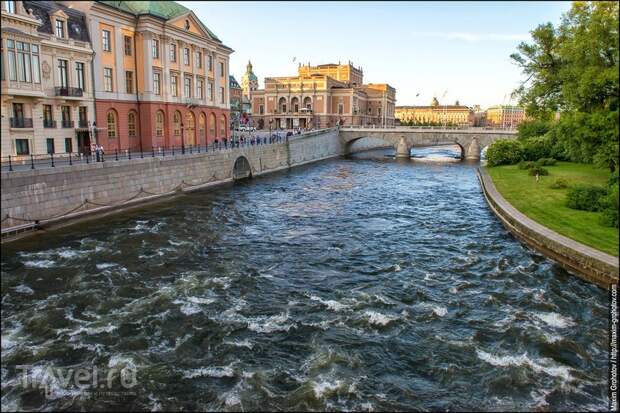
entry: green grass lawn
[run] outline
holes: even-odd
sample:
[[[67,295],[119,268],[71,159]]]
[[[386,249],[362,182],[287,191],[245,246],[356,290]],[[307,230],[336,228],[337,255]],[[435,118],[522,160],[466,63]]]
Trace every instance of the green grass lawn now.
[[[600,213],[576,210],[567,207],[565,203],[567,189],[550,189],[550,184],[560,177],[566,179],[570,185],[579,183],[605,186],[610,175],[609,170],[597,168],[592,165],[566,162],[559,162],[554,166],[544,166],[549,172],[549,176],[541,176],[537,183],[535,177],[528,175],[528,170],[521,170],[515,165],[490,167],[486,168],[498,191],[518,210],[539,223],[563,235],[612,255],[618,256],[619,236],[617,228],[603,226],[599,222]]]

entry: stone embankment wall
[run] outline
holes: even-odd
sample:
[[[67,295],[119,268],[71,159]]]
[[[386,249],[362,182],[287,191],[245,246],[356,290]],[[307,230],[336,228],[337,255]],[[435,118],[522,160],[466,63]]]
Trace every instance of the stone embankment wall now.
[[[21,228],[31,228],[34,220],[39,228],[81,219],[91,214],[104,214],[162,198],[232,181],[235,162],[240,157],[245,157],[249,162],[253,176],[260,175],[342,155],[342,148],[337,129],[333,128],[292,137],[288,142],[237,148],[205,153],[159,157],[119,161],[109,160],[105,162],[33,170],[6,172],[1,172],[1,208],[3,237]]]
[[[537,223],[520,212],[504,199],[495,187],[490,177],[484,168],[479,168],[478,174],[485,197],[492,210],[502,222],[507,229],[520,240],[531,247],[557,262],[566,269],[584,279],[605,288],[609,288],[612,283],[618,284],[619,270],[619,259],[561,235]]]

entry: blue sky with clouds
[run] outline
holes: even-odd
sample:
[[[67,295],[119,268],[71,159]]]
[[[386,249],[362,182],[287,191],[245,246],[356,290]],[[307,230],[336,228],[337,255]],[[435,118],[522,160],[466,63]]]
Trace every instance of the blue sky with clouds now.
[[[255,73],[262,83],[264,77],[295,75],[299,61],[320,64],[351,60],[355,65],[363,68],[365,82],[387,82],[397,88],[397,105],[427,105],[435,94],[442,103],[442,96],[451,103],[458,99],[462,104],[487,106],[508,102],[510,93],[522,78],[520,71],[509,59],[519,42],[529,39],[529,32],[539,24],[550,21],[557,25],[562,14],[570,8],[570,2],[220,2],[214,1],[202,2],[180,1],[190,9],[227,45],[236,50],[231,56],[231,72],[239,81],[248,59],[252,61]]]

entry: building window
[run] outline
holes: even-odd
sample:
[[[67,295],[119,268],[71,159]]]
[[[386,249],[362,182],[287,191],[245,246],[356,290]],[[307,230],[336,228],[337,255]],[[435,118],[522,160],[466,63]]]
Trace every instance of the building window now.
[[[15,13],[15,1],[13,0],[9,0],[5,2],[6,4],[6,9],[8,13]]]
[[[124,36],[124,54],[127,56],[132,56],[132,37],[130,36]]]
[[[131,111],[128,115],[128,134],[131,138],[136,136],[136,116],[135,112]]]
[[[204,113],[201,113],[199,119],[199,136],[201,137],[205,137],[206,127],[206,117]]]
[[[154,39],[152,41],[152,58],[155,59],[159,59],[159,41],[160,40]]]
[[[192,96],[191,91],[191,78],[187,77],[185,77],[184,80],[184,96],[189,98],[190,97]]]
[[[220,87],[219,92],[220,99],[220,103],[225,103],[224,94],[224,87]]]
[[[80,127],[84,127],[88,126],[87,113],[87,107],[85,106],[80,106],[78,109],[78,115],[79,125]]]
[[[27,155],[30,153],[29,148],[29,141],[26,139],[16,139],[15,142],[16,151],[16,155]]]
[[[171,75],[171,95],[174,97],[178,96],[178,77],[175,75]]]
[[[260,115],[264,114],[264,105],[259,105],[259,114],[262,114]]]
[[[180,136],[181,130],[180,132],[181,124],[181,115],[178,111],[174,113],[173,123],[174,131],[174,135],[176,136]]]
[[[343,114],[344,112],[344,105],[341,103],[339,103],[338,106],[338,114]]]
[[[103,50],[103,51],[107,52],[111,52],[110,32],[111,31],[106,30],[102,30]]]
[[[224,75],[224,64],[225,63],[221,62],[219,64],[219,72],[220,72],[219,74],[222,78]]]
[[[39,50],[39,46],[37,45],[32,44],[31,46],[32,58],[32,75],[34,83],[39,83],[41,82],[40,77],[40,69]]]
[[[64,88],[68,87],[68,81],[67,64],[67,60],[59,59],[58,62],[58,68],[60,87]]]
[[[84,67],[84,63],[78,62],[76,62],[76,71],[77,87],[80,89],[84,90],[85,88]]]
[[[215,137],[216,133],[216,117],[214,113],[210,113],[209,118],[209,125],[208,123],[209,130],[209,135],[213,137]]]
[[[117,135],[116,130],[116,116],[114,111],[109,111],[107,114],[107,132],[108,138],[116,138]]]
[[[18,71],[19,81],[26,82],[31,82],[31,66],[30,43],[16,42],[17,50],[17,67]]]
[[[184,48],[183,51],[183,61],[184,65],[189,65],[189,62],[190,52],[189,48]]]
[[[43,117],[44,127],[53,127],[53,117],[52,106],[50,105],[43,105]]]
[[[55,153],[54,144],[54,139],[52,138],[47,138],[46,141],[47,150],[47,154],[53,154]]]
[[[155,124],[156,136],[160,137],[163,136],[164,122],[164,115],[162,111],[158,111],[156,114],[156,122]]]
[[[71,108],[68,106],[62,106],[61,109],[61,119],[63,123],[63,127],[67,127],[68,126],[70,121],[71,121]]]
[[[13,116],[17,124],[23,124],[24,122],[24,115],[23,104],[21,103],[14,103],[13,106]]]
[[[213,101],[214,99],[214,89],[213,82],[209,81],[207,87],[207,93],[210,101]]]
[[[126,93],[130,94],[133,93],[133,72],[131,71],[126,71],[125,79],[126,81]]]
[[[170,45],[170,61],[176,63],[177,59],[177,48],[176,44],[172,43]]]
[[[56,37],[60,38],[64,38],[65,36],[64,25],[64,21],[62,20],[56,19],[55,23],[56,33]]]
[[[197,97],[202,100],[203,98],[204,100],[204,81],[202,80],[197,80]]]
[[[153,93],[156,95],[160,95],[160,85],[161,87],[160,73],[154,73],[153,76]]]
[[[202,69],[202,54],[199,50],[197,53],[196,51],[196,64],[199,69]]]
[[[15,44],[14,40],[7,39],[7,46],[9,73],[9,80],[16,81],[17,79],[16,61],[15,54]]]
[[[73,142],[72,138],[65,138],[65,152],[67,153],[71,153],[73,152],[72,147]]]
[[[213,59],[212,55],[208,55],[208,69],[210,72],[213,71]]]
[[[113,90],[112,68],[104,68],[104,90],[107,92],[112,92]]]

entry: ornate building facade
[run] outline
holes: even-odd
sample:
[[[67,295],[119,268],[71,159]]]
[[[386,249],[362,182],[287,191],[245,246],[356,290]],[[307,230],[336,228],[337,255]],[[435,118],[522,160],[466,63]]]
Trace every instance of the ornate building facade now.
[[[202,23],[192,11],[173,1],[70,1],[72,7],[84,10],[89,15],[89,28],[95,53],[94,74],[98,135],[97,140],[108,150],[128,148],[146,148],[175,145],[199,145],[230,135],[229,59],[232,49],[224,45],[221,40]]]
[[[234,77],[235,76],[230,75],[229,78],[230,101],[231,119],[231,126],[234,128],[238,128],[240,123],[242,112],[242,88]]]
[[[473,109],[463,105],[460,105],[458,101],[453,105],[440,105],[437,99],[433,98],[430,106],[400,106],[396,107],[396,117],[403,123],[409,123],[421,125],[466,125],[473,126],[475,121],[475,115]]]
[[[363,71],[349,64],[299,65],[298,76],[265,78],[265,88],[252,91],[252,114],[255,126],[260,129],[275,128],[320,128],[341,125],[355,125],[362,126],[373,125],[390,127],[394,125],[394,107],[396,99],[396,90],[387,84],[363,84]]]
[[[1,106],[2,110],[1,131],[1,157],[28,157],[32,154],[59,154],[90,150],[89,127],[95,116],[92,76],[93,51],[90,45],[89,32],[85,14],[53,1],[2,1],[1,18]]]

